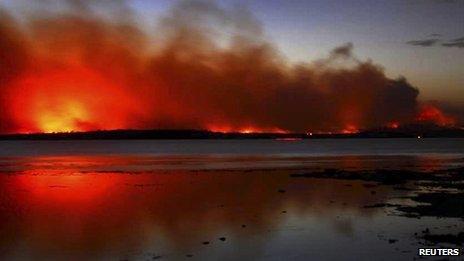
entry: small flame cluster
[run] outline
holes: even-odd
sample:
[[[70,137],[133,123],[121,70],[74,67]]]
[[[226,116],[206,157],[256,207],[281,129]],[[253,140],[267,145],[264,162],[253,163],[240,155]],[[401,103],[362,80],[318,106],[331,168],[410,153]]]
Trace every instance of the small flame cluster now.
[[[430,105],[423,105],[418,114],[416,120],[419,122],[426,122],[431,123],[442,126],[452,126],[456,124],[456,120],[454,117],[447,115],[438,108],[436,106]]]

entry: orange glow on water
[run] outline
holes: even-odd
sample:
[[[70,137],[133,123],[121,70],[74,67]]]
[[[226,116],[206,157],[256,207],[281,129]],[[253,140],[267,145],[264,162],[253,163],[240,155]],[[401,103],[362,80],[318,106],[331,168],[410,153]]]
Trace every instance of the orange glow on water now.
[[[58,205],[72,209],[76,209],[76,206],[84,204],[87,208],[82,208],[82,210],[90,211],[94,210],[96,206],[95,201],[100,197],[104,197],[104,194],[118,181],[111,178],[95,179],[82,174],[70,175],[68,169],[68,172],[64,174],[49,175],[53,172],[47,171],[40,173],[36,172],[33,174],[35,178],[25,175],[21,176],[17,179],[18,184],[21,188],[29,191],[34,200],[38,200],[51,204]]]

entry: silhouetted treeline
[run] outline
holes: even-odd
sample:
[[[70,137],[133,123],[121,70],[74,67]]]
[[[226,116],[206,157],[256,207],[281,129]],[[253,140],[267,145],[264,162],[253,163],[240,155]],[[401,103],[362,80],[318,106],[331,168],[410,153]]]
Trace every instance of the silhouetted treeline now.
[[[415,138],[419,136],[422,138],[459,137],[464,137],[464,128],[446,128],[431,124],[415,124],[413,125],[408,125],[398,128],[380,128],[363,131],[356,133],[345,134],[339,133],[237,133],[225,133],[202,130],[122,130],[80,132],[58,133],[11,134],[5,135],[0,135],[0,140],[122,140],[126,139],[130,140],[141,139],[309,139],[332,138]]]

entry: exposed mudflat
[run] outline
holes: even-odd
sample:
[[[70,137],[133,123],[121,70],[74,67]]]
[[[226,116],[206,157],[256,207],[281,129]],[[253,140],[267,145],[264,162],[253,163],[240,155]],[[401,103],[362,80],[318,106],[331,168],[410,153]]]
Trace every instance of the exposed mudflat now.
[[[396,190],[408,191],[411,194],[398,197],[403,200],[409,198],[408,204],[394,204],[382,202],[364,206],[366,208],[383,208],[393,210],[394,215],[420,219],[425,217],[442,218],[454,218],[459,219],[464,222],[464,193],[461,191],[464,187],[464,168],[459,168],[443,169],[432,171],[421,171],[385,169],[373,170],[351,171],[336,169],[328,169],[318,172],[307,172],[290,174],[290,177],[297,178],[307,178],[347,180],[357,180],[375,183],[368,186],[374,188],[378,186],[389,186]],[[455,226],[455,233],[451,234],[431,234],[429,228],[415,233],[416,238],[430,245],[449,244],[459,246],[463,245],[464,241],[464,223]]]

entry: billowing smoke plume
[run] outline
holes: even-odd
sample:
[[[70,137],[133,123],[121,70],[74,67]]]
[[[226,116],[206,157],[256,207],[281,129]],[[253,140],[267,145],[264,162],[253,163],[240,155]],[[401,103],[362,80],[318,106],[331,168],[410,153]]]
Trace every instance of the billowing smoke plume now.
[[[352,130],[410,122],[417,117],[419,107],[417,103],[418,91],[403,78],[393,80],[386,77],[381,67],[369,61],[360,61],[353,54],[353,45],[349,43],[334,49],[325,59],[305,64],[289,64],[265,38],[259,22],[245,9],[239,8],[227,10],[210,1],[181,1],[166,14],[155,29],[149,33],[147,28],[140,26],[125,1],[94,1],[70,0],[60,2],[60,11],[48,11],[46,0],[22,19],[14,18],[5,10],[0,13],[0,132],[70,131],[79,130],[127,128],[193,128],[230,131],[244,130],[329,131]]]

